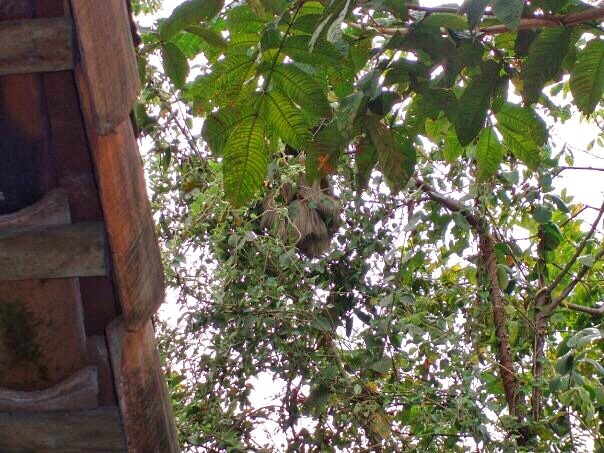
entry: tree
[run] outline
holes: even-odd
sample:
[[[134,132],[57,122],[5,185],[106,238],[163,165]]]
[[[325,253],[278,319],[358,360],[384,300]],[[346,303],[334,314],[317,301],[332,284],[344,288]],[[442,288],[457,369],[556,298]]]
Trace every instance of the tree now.
[[[153,144],[148,163],[169,281],[184,311],[176,327],[163,323],[163,350],[182,442],[191,451],[328,451],[339,449],[354,451],[466,451],[477,446],[490,450],[551,450],[604,449],[604,368],[602,364],[602,218],[604,206],[583,206],[553,185],[564,171],[573,171],[573,150],[550,137],[556,125],[579,113],[601,125],[604,84],[604,8],[575,0],[469,0],[458,6],[428,7],[400,0],[330,1],[251,0],[225,5],[219,0],[186,0],[142,35],[144,46],[138,53],[145,89],[135,114],[143,135]],[[330,177],[344,208],[342,225],[328,254],[314,260],[260,227],[261,197],[299,180],[302,173],[310,182]],[[273,379],[279,396],[267,406],[253,403],[254,385],[266,386]],[[281,215],[295,217],[297,208],[290,204]],[[593,137],[594,146],[602,147],[603,133]]]

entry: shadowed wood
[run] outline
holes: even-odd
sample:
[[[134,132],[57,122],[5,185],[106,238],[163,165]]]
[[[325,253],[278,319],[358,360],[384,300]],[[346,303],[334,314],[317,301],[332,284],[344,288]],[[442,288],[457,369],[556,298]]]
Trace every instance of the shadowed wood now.
[[[106,274],[103,227],[102,223],[80,223],[63,225],[34,227],[4,230],[0,230],[0,280],[6,281],[93,276],[97,276]]]
[[[140,84],[125,0],[105,0],[101,1],[79,0],[72,0],[71,4],[76,26],[81,59],[81,67],[89,89],[95,126],[98,133],[103,135],[112,132],[123,121],[127,119],[140,92]]]
[[[5,412],[15,411],[22,412],[92,409],[98,407],[98,389],[97,368],[89,366],[80,370],[67,379],[54,386],[47,389],[35,391],[22,391],[8,390],[0,388],[0,411]]]
[[[168,390],[163,374],[158,353],[156,348],[153,327],[151,321],[138,331],[132,332],[126,330],[123,319],[119,318],[107,328],[110,357],[115,376],[117,392],[125,428],[129,451],[143,453],[170,453],[179,451]]]
[[[73,27],[69,17],[55,18],[23,19],[0,22],[0,68],[0,75],[34,73],[58,71],[72,69],[74,64],[72,39]]]
[[[0,452],[37,452],[76,453],[93,452],[114,453],[127,451],[118,409],[114,408],[105,408],[83,411],[28,413],[0,413]]]
[[[70,222],[70,213],[68,207],[67,192],[61,189],[55,189],[47,194],[38,202],[14,213],[0,216],[0,232],[4,229],[13,229],[20,226],[35,225],[58,225]]]
[[[105,337],[101,335],[94,335],[87,338],[87,346],[88,362],[98,370],[98,381],[99,387],[98,402],[100,406],[110,406],[117,405],[117,400],[114,389],[113,377]]]

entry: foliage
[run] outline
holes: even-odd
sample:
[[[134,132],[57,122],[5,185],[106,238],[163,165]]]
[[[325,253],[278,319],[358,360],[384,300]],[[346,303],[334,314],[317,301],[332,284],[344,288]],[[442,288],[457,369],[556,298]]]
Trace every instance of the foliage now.
[[[460,7],[427,8],[409,0],[327,1],[250,0],[223,5],[215,0],[187,0],[143,35],[139,57],[145,88],[135,117],[152,150],[147,163],[171,292],[182,308],[177,323],[162,323],[162,345],[181,441],[188,451],[469,451],[478,446],[489,451],[558,451],[604,449],[604,370],[602,358],[602,207],[578,205],[564,190],[553,189],[562,171],[572,171],[573,152],[555,141],[551,131],[578,111],[602,123],[603,10],[577,0],[468,0]],[[262,195],[297,181],[304,171],[309,179],[331,177],[344,208],[344,222],[326,256],[310,260],[260,227]],[[257,401],[274,380],[272,401]]]

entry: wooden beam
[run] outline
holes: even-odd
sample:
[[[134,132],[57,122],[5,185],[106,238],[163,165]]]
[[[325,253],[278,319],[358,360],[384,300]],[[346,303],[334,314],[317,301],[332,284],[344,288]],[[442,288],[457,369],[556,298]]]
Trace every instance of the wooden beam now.
[[[79,0],[71,0],[81,58],[81,65],[91,97],[95,125],[98,133],[104,135],[114,131],[118,125],[128,118],[140,91],[136,59],[125,0],[105,0],[101,1]]]
[[[27,413],[0,413],[0,451],[7,452],[36,452],[69,453],[83,452],[126,453],[127,451],[118,408],[102,408],[86,411]]]
[[[158,353],[156,348],[153,327],[151,321],[138,331],[134,332],[127,331],[123,318],[117,318],[107,329],[110,358],[114,372],[118,397],[124,424],[129,451],[144,453],[175,453],[179,451],[171,404]]]
[[[79,277],[105,275],[107,271],[105,261],[105,243],[102,223],[80,223],[72,224],[0,230],[0,281]]]
[[[6,21],[0,21],[0,75],[34,73],[59,71],[72,69],[74,64],[72,38],[73,28],[71,19],[67,17],[54,18],[23,19]]]
[[[73,410],[92,409],[98,407],[98,395],[99,391],[97,367],[88,366],[80,370],[69,378],[54,386],[47,389],[34,391],[21,391],[0,389],[0,412],[7,412],[16,411],[21,412],[34,412],[64,410]]]
[[[24,227],[34,225],[54,225],[70,223],[70,213],[67,192],[61,189],[55,189],[47,194],[40,200],[36,203],[30,206],[13,213],[5,215],[0,215],[0,231],[11,228]]]

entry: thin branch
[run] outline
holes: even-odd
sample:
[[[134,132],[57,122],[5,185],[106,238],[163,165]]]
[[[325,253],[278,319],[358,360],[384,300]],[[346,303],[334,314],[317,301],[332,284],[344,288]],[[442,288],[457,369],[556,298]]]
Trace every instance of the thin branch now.
[[[598,308],[588,307],[572,303],[562,302],[562,307],[575,311],[581,312],[589,314],[593,316],[604,316],[604,304]]]
[[[566,170],[581,170],[596,171],[600,171],[604,172],[604,168],[585,166],[561,166],[557,168],[559,168],[560,172]]]
[[[583,265],[573,279],[562,292],[560,295],[553,299],[549,305],[544,309],[544,313],[546,316],[550,314],[569,296],[576,286],[583,278],[587,274],[592,267]],[[597,253],[594,255],[595,261],[598,261],[604,257],[604,243],[599,249]]]
[[[604,213],[604,201],[599,210],[597,217],[588,233],[584,237],[579,244],[572,258],[567,262],[562,271],[558,274],[547,288],[547,290],[551,293],[570,270],[584,249],[587,243],[593,236]]]

